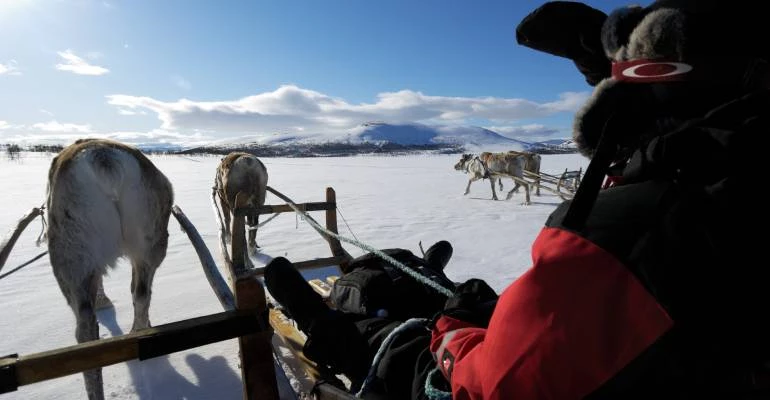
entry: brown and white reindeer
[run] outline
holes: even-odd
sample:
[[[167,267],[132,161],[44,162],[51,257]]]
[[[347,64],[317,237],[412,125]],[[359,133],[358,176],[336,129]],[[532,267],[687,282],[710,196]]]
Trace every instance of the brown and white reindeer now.
[[[523,172],[526,161],[524,156],[518,154],[498,153],[490,153],[486,152],[477,156],[472,154],[463,154],[460,160],[455,165],[453,169],[464,172],[469,175],[469,180],[464,195],[467,195],[470,191],[471,183],[480,179],[490,179],[492,194],[494,200],[498,200],[495,188],[495,181],[500,181],[503,177],[511,178],[516,184],[520,183],[517,180],[523,180]],[[525,200],[524,204],[530,204],[529,184],[523,184],[525,191]],[[511,199],[517,187],[516,185],[507,195],[506,200]]]
[[[124,256],[130,260],[132,267],[131,288],[134,312],[132,332],[150,326],[149,309],[153,279],[156,270],[165,257],[168,243],[168,224],[173,203],[173,189],[168,179],[137,149],[121,143],[102,139],[82,139],[63,149],[53,160],[48,175],[48,248],[53,271],[61,290],[76,318],[76,338],[79,343],[99,339],[99,330],[95,313],[97,295],[102,289],[102,277],[109,267],[114,267],[118,258]],[[101,368],[84,372],[86,391],[90,400],[100,400],[104,398]]]
[[[243,152],[232,152],[221,159],[216,171],[215,186],[224,219],[224,233],[226,238],[230,240],[230,223],[231,215],[235,209],[249,206],[254,207],[262,206],[265,202],[268,177],[267,171],[263,163],[254,155]],[[258,215],[248,215],[247,222],[250,226],[248,238],[249,251],[253,252],[258,248],[256,237],[258,221]]]
[[[524,156],[525,162],[523,170],[533,174],[529,176],[525,175],[524,177],[534,179],[536,191],[535,195],[540,197],[540,179],[539,177],[541,165],[541,156],[537,153],[525,151],[511,151],[506,152],[509,154]],[[513,191],[516,193],[521,185],[519,182],[515,182]],[[500,181],[500,190],[503,190],[502,185],[502,181]]]

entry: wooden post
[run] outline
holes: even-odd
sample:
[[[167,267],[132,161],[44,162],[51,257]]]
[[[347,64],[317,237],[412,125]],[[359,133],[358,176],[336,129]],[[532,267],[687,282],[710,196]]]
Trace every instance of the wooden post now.
[[[326,202],[334,205],[334,207],[325,211],[326,221],[326,228],[330,231],[336,234],[338,233],[336,213],[336,194],[333,188],[327,186],[326,191]],[[334,256],[346,257],[348,255],[342,247],[340,241],[336,238],[332,237],[328,237],[327,240],[329,244],[331,251]],[[349,263],[346,259],[345,261],[340,262],[339,267],[343,274],[349,272],[347,267]]]
[[[248,273],[244,258],[249,256],[245,253],[246,248],[244,214],[243,210],[236,210],[231,221],[231,252],[232,264],[229,269],[233,285],[237,310],[250,310],[257,314],[266,331],[240,337],[239,341],[242,379],[243,383],[243,395],[246,400],[279,400],[271,342],[273,331],[269,329],[267,305],[264,288],[256,276]]]

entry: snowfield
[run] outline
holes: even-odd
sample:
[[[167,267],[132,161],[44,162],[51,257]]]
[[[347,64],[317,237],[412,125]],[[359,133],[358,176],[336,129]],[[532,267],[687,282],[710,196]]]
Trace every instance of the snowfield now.
[[[489,181],[475,181],[468,196],[462,196],[468,179],[453,168],[460,155],[412,155],[408,156],[361,156],[338,158],[262,158],[270,176],[268,184],[298,202],[323,201],[326,187],[334,187],[339,208],[338,223],[340,233],[379,248],[405,247],[419,255],[419,242],[426,248],[442,238],[454,244],[454,255],[446,271],[455,282],[477,277],[487,280],[494,289],[500,291],[531,266],[530,247],[547,217],[562,200],[545,190],[540,197],[532,195],[533,205],[523,206],[523,190],[510,200],[492,201]],[[230,340],[142,362],[134,361],[103,368],[105,392],[107,399],[241,399],[241,389],[237,342]],[[73,316],[57,286],[47,256],[0,281],[0,355],[15,353],[24,355],[76,344]],[[151,323],[158,325],[223,311],[207,282],[191,244],[172,217],[168,255],[156,274],[150,311]],[[175,202],[195,225],[221,267],[217,231],[210,195],[219,156],[150,156],[151,160],[168,176],[175,188]],[[0,195],[0,233],[11,229],[22,215],[45,201],[47,171],[54,154],[22,153],[19,160],[0,159],[0,180],[4,189]],[[258,259],[264,262],[278,255],[295,261],[331,256],[328,245],[309,225],[293,214],[282,214],[258,231],[258,243],[263,247]],[[116,308],[99,312],[100,334],[105,337],[127,334],[132,322],[129,264],[121,260],[103,282]],[[15,392],[0,395],[0,400],[25,399],[77,399],[86,398],[81,373],[24,387]],[[42,224],[36,219],[20,239],[2,271],[7,272],[46,249],[34,245]],[[586,167],[589,161],[577,154],[543,156],[542,171],[554,174]],[[354,257],[363,253],[362,249],[342,244]],[[268,193],[267,204],[283,203]],[[504,191],[510,190],[513,183],[507,180]],[[323,222],[323,213],[318,213],[316,219]]]

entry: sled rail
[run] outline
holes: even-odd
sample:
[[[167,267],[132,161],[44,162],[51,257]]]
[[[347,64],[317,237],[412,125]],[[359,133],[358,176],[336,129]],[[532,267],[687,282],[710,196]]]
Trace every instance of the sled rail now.
[[[25,215],[17,222],[17,226],[4,238],[0,242],[0,271],[1,271],[10,254],[11,251],[21,234],[30,222],[34,220],[37,217],[43,215],[43,207],[39,208],[33,208],[29,213]]]
[[[144,360],[233,338],[260,332],[262,324],[253,310],[240,310],[224,312],[148,328],[132,333],[24,356],[12,355],[0,358],[0,393],[15,391],[18,387],[135,359]]]

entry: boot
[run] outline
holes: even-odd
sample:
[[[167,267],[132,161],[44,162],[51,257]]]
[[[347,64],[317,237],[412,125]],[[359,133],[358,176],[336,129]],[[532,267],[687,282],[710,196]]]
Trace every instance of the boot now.
[[[265,285],[272,296],[288,313],[302,331],[307,333],[314,320],[330,311],[319,294],[313,290],[293,264],[283,257],[276,257],[265,268],[264,277]]]
[[[438,242],[437,242],[427,249],[423,258],[427,264],[427,266],[435,271],[442,271],[448,263],[453,253],[453,249],[451,245],[448,241],[443,240]]]

